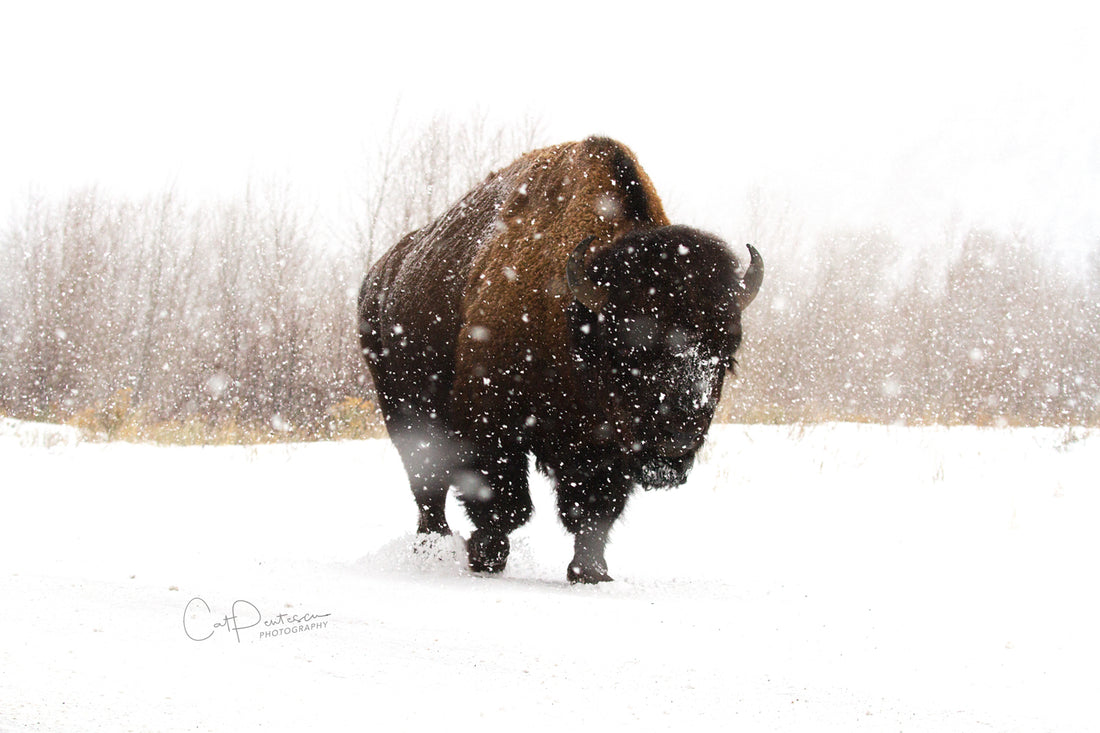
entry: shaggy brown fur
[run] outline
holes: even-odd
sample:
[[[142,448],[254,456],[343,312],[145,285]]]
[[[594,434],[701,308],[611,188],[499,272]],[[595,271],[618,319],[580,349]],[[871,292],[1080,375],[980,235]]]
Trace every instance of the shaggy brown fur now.
[[[682,227],[671,227],[652,184],[627,148],[607,138],[593,138],[530,152],[487,179],[432,224],[405,237],[372,267],[360,293],[360,335],[390,434],[403,458],[420,511],[419,532],[450,532],[443,511],[447,489],[454,487],[477,528],[467,544],[473,570],[502,570],[508,554],[507,534],[530,518],[531,508],[526,475],[529,452],[557,482],[561,519],[577,539],[569,580],[591,582],[609,579],[602,554],[608,531],[635,484],[673,484],[682,481],[710,420],[725,365],[740,339],[740,283],[734,258],[717,238]],[[662,357],[642,369],[626,366],[626,335],[641,326],[659,335],[647,355],[663,354],[670,339],[692,338],[691,354],[714,354],[698,407],[681,399],[671,411],[655,380],[659,374],[665,390],[679,378],[665,373],[678,363]],[[609,300],[597,313],[577,302],[566,278],[566,264],[579,242],[593,237],[587,262]],[[660,413],[658,433],[647,433],[639,414],[649,409]]]

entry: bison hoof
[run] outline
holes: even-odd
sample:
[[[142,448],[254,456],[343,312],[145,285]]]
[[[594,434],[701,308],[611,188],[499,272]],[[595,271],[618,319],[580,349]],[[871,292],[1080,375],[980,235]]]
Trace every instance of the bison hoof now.
[[[510,544],[506,534],[477,530],[472,533],[467,543],[468,564],[471,571],[475,572],[498,573],[504,570],[510,549]]]
[[[607,573],[606,569],[598,567],[588,567],[574,562],[569,565],[567,573],[568,581],[572,584],[580,583],[591,584],[613,581],[613,578]]]

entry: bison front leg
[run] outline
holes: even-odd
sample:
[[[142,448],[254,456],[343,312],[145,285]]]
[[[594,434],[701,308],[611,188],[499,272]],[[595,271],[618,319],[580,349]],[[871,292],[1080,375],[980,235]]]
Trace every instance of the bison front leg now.
[[[529,520],[533,510],[527,479],[528,460],[526,453],[503,453],[491,451],[479,454],[473,469],[460,472],[454,477],[456,493],[475,527],[467,543],[468,565],[472,571],[496,573],[504,570],[510,550],[509,534]]]
[[[567,576],[570,583],[595,583],[611,581],[605,558],[605,549],[612,525],[623,511],[633,485],[622,477],[621,472],[606,467],[589,474],[560,476],[557,488],[559,515],[566,529],[574,535],[574,555],[568,567]]]

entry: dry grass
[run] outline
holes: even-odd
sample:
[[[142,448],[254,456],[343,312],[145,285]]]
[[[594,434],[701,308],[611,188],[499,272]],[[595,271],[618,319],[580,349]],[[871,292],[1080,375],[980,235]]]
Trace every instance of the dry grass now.
[[[240,445],[370,439],[387,437],[381,414],[373,401],[349,397],[330,407],[326,421],[312,425],[296,425],[279,418],[263,424],[231,418],[212,419],[198,415],[166,420],[153,419],[142,409],[133,405],[130,392],[124,389],[108,400],[72,413],[53,410],[46,414],[11,414],[13,418],[67,425],[79,429],[88,440],[107,442],[113,441],[167,445]]]

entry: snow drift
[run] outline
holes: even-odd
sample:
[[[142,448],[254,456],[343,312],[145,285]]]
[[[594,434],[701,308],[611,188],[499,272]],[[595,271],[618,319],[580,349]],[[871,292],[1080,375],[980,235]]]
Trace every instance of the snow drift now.
[[[635,495],[608,548],[618,581],[601,587],[569,587],[563,578],[572,543],[557,521],[545,481],[534,481],[536,516],[513,540],[513,557],[503,577],[476,577],[465,571],[460,539],[421,545],[411,533],[417,517],[398,458],[386,441],[281,446],[182,448],[86,443],[67,431],[5,420],[0,425],[3,511],[0,520],[0,730],[399,730],[476,723],[495,729],[736,727],[749,730],[1064,730],[1096,727],[1097,594],[1100,438],[1084,431],[915,428],[827,425],[818,427],[718,426],[689,483],[679,490]],[[457,507],[450,506],[453,527],[469,532]]]

